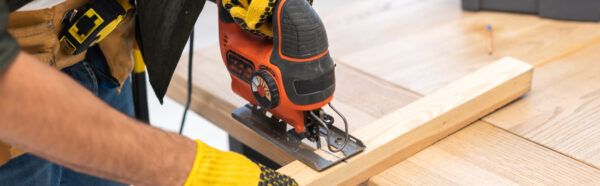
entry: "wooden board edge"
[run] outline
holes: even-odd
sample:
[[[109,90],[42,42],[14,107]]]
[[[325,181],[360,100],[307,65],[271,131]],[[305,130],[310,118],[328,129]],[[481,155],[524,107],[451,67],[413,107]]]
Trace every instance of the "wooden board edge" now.
[[[348,159],[346,163],[340,164],[318,173],[297,160],[281,168],[277,171],[290,176],[302,185],[356,185],[377,174],[425,148],[452,133],[460,129],[528,92],[531,88],[531,82],[533,74],[533,66],[515,59],[507,57],[502,59],[464,77],[431,94],[412,103],[362,128],[353,134],[366,143],[367,149],[360,154]]]

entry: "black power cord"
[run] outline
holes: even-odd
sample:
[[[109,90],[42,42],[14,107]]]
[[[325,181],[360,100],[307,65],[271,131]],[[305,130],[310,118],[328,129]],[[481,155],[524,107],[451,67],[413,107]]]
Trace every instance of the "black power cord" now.
[[[188,112],[191,100],[192,88],[192,68],[193,52],[194,31],[193,29],[190,35],[189,55],[188,64],[188,82],[186,104],[184,110],[182,119],[179,131],[179,134],[183,134],[182,133],[185,123],[186,117]],[[214,0],[208,0],[214,3],[216,3],[216,1]]]
[[[187,95],[186,102],[180,127],[179,132],[181,135],[184,128],[184,127],[187,114],[188,111],[190,106],[192,90],[192,72],[193,56],[194,30],[192,30],[189,41],[189,45],[188,74]]]

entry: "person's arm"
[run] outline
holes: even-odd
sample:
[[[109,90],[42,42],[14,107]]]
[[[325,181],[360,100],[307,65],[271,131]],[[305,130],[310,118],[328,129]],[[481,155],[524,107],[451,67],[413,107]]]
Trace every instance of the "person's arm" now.
[[[59,164],[81,172],[121,182],[139,185],[183,185],[192,169],[196,153],[196,143],[188,138],[177,134],[160,130],[138,122],[120,113],[100,100],[69,77],[43,64],[28,54],[21,52],[16,59],[0,76],[0,140]]]
[[[208,146],[199,141],[193,141],[181,135],[163,131],[135,121],[107,105],[66,75],[40,62],[28,54],[19,51],[16,41],[5,31],[7,12],[7,8],[4,0],[0,0],[0,140],[23,150],[66,167],[88,174],[135,185],[184,185],[188,186],[203,185],[258,185],[277,184],[296,185],[295,181],[268,168],[254,163],[240,154],[221,151]]]

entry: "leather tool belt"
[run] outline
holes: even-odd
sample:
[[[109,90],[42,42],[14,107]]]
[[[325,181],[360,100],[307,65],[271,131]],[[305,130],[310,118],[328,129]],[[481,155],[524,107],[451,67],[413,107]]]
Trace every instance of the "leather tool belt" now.
[[[112,32],[122,21],[128,10],[132,8],[131,4],[126,0],[96,0],[89,4],[81,11],[75,9],[66,13],[63,19],[64,29],[59,36],[59,40],[63,49],[74,55],[78,54],[86,50],[90,47],[102,40]]]
[[[87,12],[91,4],[88,4],[91,0],[66,0],[66,1],[53,7],[45,9],[30,11],[13,12],[9,14],[9,19],[7,30],[17,41],[22,50],[32,55],[42,62],[47,64],[57,69],[61,69],[71,66],[84,59],[86,53],[83,49],[79,54],[68,53],[74,51],[61,49],[60,45],[59,37],[64,29],[73,27],[68,25],[77,25],[78,28],[85,28],[76,22],[82,18],[71,14],[75,9],[80,10],[77,12]],[[98,44],[104,55],[108,64],[112,76],[122,84],[127,79],[133,68],[133,61],[132,54],[134,42],[134,17],[133,11],[126,11],[125,15],[119,14],[117,17],[121,16],[121,22],[109,21],[104,28],[96,27],[88,31],[98,31],[103,38],[97,38],[93,42]],[[23,154],[23,151],[0,141],[0,165],[13,158]],[[116,26],[108,33],[106,27],[111,28],[110,22]],[[67,24],[65,18],[69,18],[73,24]],[[94,35],[94,33],[82,32],[89,36]],[[117,1],[120,5],[121,0]],[[95,34],[95,38],[99,34]]]

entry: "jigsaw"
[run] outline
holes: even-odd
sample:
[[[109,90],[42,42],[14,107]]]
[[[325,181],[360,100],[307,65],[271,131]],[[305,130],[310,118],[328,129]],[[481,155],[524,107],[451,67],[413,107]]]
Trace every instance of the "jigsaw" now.
[[[347,158],[363,151],[365,147],[362,142],[349,134],[347,120],[336,108],[331,105],[335,88],[335,65],[329,53],[327,37],[324,25],[317,14],[306,0],[278,0],[274,6],[272,19],[273,31],[273,39],[268,39],[252,34],[243,30],[222,6],[219,6],[219,36],[220,48],[223,60],[232,79],[231,86],[234,92],[250,103],[232,112],[232,117],[267,139],[313,169],[320,171],[342,161]],[[344,130],[337,128],[334,124],[334,117],[323,110],[324,106],[329,106],[342,119]]]

